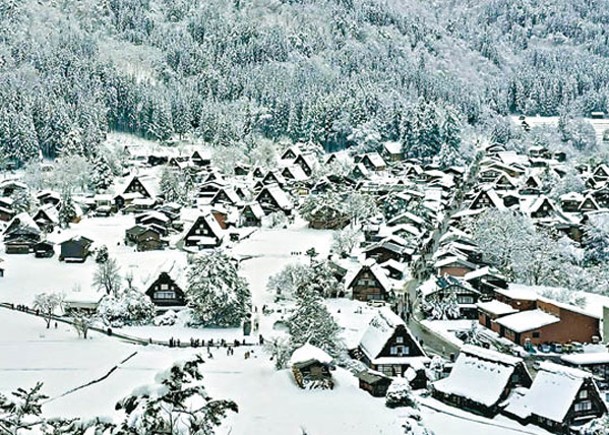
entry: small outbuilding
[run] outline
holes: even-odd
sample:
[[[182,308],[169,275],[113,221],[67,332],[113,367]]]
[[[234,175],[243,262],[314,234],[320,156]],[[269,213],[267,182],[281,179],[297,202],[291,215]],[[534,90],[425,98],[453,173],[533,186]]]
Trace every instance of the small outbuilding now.
[[[317,347],[307,343],[301,347],[295,350],[290,359],[289,364],[291,368],[296,382],[301,389],[333,389],[334,384],[330,370],[333,358],[324,351]]]

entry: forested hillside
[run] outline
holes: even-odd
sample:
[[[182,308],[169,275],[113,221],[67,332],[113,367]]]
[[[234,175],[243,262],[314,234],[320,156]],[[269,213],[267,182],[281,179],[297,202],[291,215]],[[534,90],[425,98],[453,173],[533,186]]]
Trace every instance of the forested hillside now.
[[[315,140],[331,151],[353,145],[372,146],[382,140],[403,141],[415,156],[438,152],[439,142],[449,140],[435,133],[453,125],[470,125],[474,131],[492,134],[499,118],[511,113],[553,115],[569,112],[580,116],[595,110],[606,110],[609,93],[608,1],[528,0],[501,1],[403,0],[0,0],[0,154],[22,163],[42,153],[52,158],[61,152],[92,155],[109,130],[123,131],[158,140],[193,134],[214,145],[249,147],[258,137]]]

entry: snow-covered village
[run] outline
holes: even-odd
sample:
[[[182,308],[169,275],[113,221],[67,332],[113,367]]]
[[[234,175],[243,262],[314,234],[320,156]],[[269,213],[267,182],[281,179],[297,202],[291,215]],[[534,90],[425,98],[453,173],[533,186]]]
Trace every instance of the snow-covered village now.
[[[460,5],[446,1],[317,0],[191,1],[141,0],[78,1],[70,0],[0,0],[0,435],[609,435],[609,55],[606,32],[608,2],[478,1]]]

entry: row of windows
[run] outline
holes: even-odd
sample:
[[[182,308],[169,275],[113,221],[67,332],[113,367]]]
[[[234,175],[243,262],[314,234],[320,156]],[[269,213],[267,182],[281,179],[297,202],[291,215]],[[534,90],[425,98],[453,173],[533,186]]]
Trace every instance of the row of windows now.
[[[575,403],[574,408],[575,411],[578,412],[584,411],[588,411],[592,409],[592,403],[590,400],[586,400],[581,402]]]
[[[405,356],[409,355],[409,347],[407,346],[391,346],[390,349],[390,355],[395,356]]]
[[[154,299],[160,300],[162,299],[169,300],[176,299],[176,293],[172,291],[158,291],[154,293]]]

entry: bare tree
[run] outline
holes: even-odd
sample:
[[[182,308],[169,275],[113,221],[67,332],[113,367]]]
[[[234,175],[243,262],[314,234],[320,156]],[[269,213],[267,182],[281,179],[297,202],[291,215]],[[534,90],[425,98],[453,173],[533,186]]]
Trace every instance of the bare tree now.
[[[49,329],[53,316],[57,310],[63,308],[64,299],[62,294],[56,293],[42,293],[35,296],[33,307],[38,310],[42,313],[46,322],[46,328]]]
[[[85,313],[81,311],[76,311],[73,315],[73,325],[77,332],[78,336],[86,340],[88,336],[88,331],[93,323],[93,319]]]
[[[108,295],[112,294],[116,296],[120,287],[122,279],[119,272],[119,268],[115,259],[110,258],[104,263],[99,263],[96,272],[95,272],[93,284],[99,290],[104,290]]]

